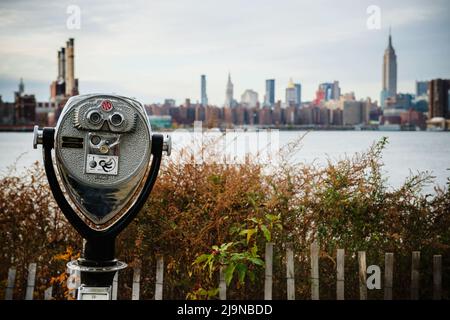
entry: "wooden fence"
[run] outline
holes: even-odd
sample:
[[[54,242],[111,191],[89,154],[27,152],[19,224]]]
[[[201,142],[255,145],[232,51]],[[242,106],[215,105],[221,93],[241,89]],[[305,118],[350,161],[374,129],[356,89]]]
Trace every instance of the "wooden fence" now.
[[[310,258],[311,266],[310,270],[311,300],[319,300],[320,295],[319,276],[319,247],[317,243],[312,243],[310,249]],[[264,300],[272,300],[273,264],[273,243],[266,243],[265,252]],[[295,286],[294,253],[292,244],[288,243],[286,247],[286,272],[287,300],[295,300]],[[345,249],[337,249],[336,256],[336,300],[345,300],[345,276],[344,269]],[[420,298],[420,251],[412,251],[410,296],[413,301]],[[394,253],[385,253],[384,278],[384,300],[392,300],[394,269]],[[442,300],[442,255],[433,255],[433,300]],[[359,296],[362,301],[367,299],[367,289],[366,279],[368,270],[366,263],[366,251],[359,251],[357,256],[358,262]],[[155,300],[163,300],[164,263],[163,256],[158,256],[156,265]],[[33,300],[37,263],[30,263],[27,268],[28,272],[27,286],[24,300]],[[141,270],[138,266],[133,269],[132,291],[131,300],[140,300],[140,288]],[[5,292],[5,300],[12,300],[14,291],[16,272],[16,267],[10,267],[8,273],[7,286]],[[227,289],[223,267],[219,273],[219,298],[226,301]],[[113,300],[117,300],[117,292],[119,277],[117,272],[113,281],[112,296]],[[52,286],[44,291],[44,300],[52,300]]]

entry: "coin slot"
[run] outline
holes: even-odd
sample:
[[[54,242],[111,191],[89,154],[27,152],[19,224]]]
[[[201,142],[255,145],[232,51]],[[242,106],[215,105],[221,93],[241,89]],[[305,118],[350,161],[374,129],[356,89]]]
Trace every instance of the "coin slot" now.
[[[84,139],[79,137],[75,137],[63,136],[62,139],[63,142],[68,142],[79,143],[83,143],[83,141]]]
[[[83,148],[83,144],[81,143],[75,143],[67,142],[63,142],[62,144],[62,148],[79,148],[79,149]]]
[[[79,137],[75,137],[63,136],[62,139],[62,148],[83,148],[83,143],[84,139]]]

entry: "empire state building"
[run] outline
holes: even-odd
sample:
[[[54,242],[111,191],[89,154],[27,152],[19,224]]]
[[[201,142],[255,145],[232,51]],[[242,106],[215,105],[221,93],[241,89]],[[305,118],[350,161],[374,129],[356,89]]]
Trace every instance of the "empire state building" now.
[[[389,39],[388,46],[385,51],[383,59],[383,76],[382,83],[381,102],[381,106],[384,107],[385,105],[385,100],[390,97],[395,97],[397,93],[397,59],[395,51],[392,45],[392,38],[389,32]]]

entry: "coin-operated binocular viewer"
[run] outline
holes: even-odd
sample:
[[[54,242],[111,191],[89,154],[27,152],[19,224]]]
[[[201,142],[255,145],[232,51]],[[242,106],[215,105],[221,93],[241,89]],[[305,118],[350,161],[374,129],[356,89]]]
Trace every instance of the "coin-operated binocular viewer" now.
[[[144,205],[156,180],[160,166],[163,150],[170,156],[171,148],[171,137],[153,133],[143,105],[132,99],[114,95],[102,95],[94,94],[74,96],[68,100],[59,118],[56,128],[34,128],[34,149],[41,143],[43,147],[43,156],[46,175],[56,202],[68,220],[85,241],[82,255],[80,259],[68,263],[69,269],[80,270],[81,284],[77,294],[79,300],[100,299],[111,299],[111,288],[114,276],[117,271],[126,267],[125,263],[115,259],[115,238],[133,219]]]

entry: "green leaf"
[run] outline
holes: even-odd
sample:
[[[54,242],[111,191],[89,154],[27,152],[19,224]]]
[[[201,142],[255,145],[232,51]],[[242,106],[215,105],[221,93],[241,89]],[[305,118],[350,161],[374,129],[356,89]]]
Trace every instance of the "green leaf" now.
[[[255,244],[251,249],[251,251],[250,251],[252,256],[257,256],[258,248],[259,247]]]
[[[252,217],[254,218],[248,218],[247,220],[255,223],[258,224],[259,222],[256,218]]]
[[[271,233],[265,225],[262,225],[260,226],[267,241],[270,242],[271,240]]]
[[[225,251],[235,243],[232,242],[228,242],[230,243],[223,244],[221,245],[220,250],[221,251]]]
[[[209,298],[211,298],[217,296],[217,295],[219,292],[219,288],[214,288],[209,290],[208,290],[207,294]]]
[[[250,271],[247,273],[249,278],[252,283],[254,283],[255,279],[255,274],[252,272]]]
[[[236,233],[240,233],[238,232],[242,229],[241,228],[240,226],[233,225],[235,226],[231,226],[229,230],[230,235],[232,235]]]
[[[257,230],[256,228],[251,228],[253,229],[247,229],[240,232],[240,235],[246,235],[247,244],[249,243],[252,236],[254,234],[258,231]]]
[[[238,261],[243,259],[244,257],[244,253],[234,253],[231,255],[231,259],[229,260],[234,261]]]
[[[229,286],[230,283],[232,279],[236,266],[234,263],[230,263],[226,268],[224,272],[226,285]]]
[[[198,257],[196,259],[193,264],[199,264],[207,260],[210,256],[209,254],[203,254]]]
[[[259,258],[250,257],[249,259],[252,263],[256,265],[263,266],[264,264],[264,262]]]
[[[209,271],[209,275],[211,279],[212,275],[214,268],[214,264],[213,266],[214,262],[213,259],[208,259]]]
[[[245,229],[245,230],[240,231],[239,235],[243,235],[247,234],[249,229]]]
[[[238,273],[238,279],[240,283],[243,283],[247,272],[247,267],[246,265],[242,263],[238,263],[236,266],[236,269]]]

